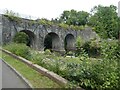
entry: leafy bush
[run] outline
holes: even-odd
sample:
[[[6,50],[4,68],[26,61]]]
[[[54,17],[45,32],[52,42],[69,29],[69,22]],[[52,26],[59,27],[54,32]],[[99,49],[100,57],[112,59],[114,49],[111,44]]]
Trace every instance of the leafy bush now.
[[[44,60],[45,56],[44,53],[40,53],[33,50],[29,51],[31,52],[31,56],[30,60],[35,64],[37,64],[44,67],[45,65]]]
[[[78,86],[82,87],[87,90],[119,90],[120,84],[119,85],[120,79],[119,81],[120,77],[119,60],[120,51],[119,53],[120,47],[119,42],[117,41],[110,41],[112,42],[105,41],[101,41],[103,42],[99,42],[98,47],[100,44],[102,58],[98,60],[91,60],[94,58],[89,58],[89,57],[85,50],[81,47],[80,48],[80,52],[78,57],[72,58],[68,57],[70,58],[65,57],[57,56],[57,54],[52,53],[48,50],[45,51],[45,53],[40,53],[36,51],[31,51],[31,53],[29,52],[30,54],[27,53],[25,49],[26,46],[24,46],[26,44],[22,44],[23,46],[19,45],[20,44],[7,45],[8,46],[4,47],[18,55],[20,55],[22,56],[21,53],[26,55],[22,57],[28,58],[29,57],[24,57],[28,55],[29,55],[31,62],[32,61],[37,64],[42,66],[47,69],[56,73],[67,79],[72,83],[77,85]],[[96,42],[95,41],[95,45],[94,42],[87,45],[89,45],[92,47],[96,46]],[[13,47],[14,45],[14,49]]]
[[[96,39],[92,39],[89,41],[84,43],[84,45],[82,47],[88,54],[90,57],[95,57],[100,56],[100,48],[101,50],[100,45],[100,41],[97,41]]]
[[[102,40],[100,47],[101,45],[101,51],[102,57],[107,58],[112,60],[113,59],[120,59],[120,42],[119,41],[111,40],[104,40],[103,42]]]
[[[13,39],[14,42],[17,43],[22,43],[27,44],[29,39],[29,37],[26,33],[22,32],[18,32],[18,34],[17,32]]]
[[[77,64],[73,63],[68,64],[67,69],[68,67],[66,78],[72,82],[73,82],[82,87],[88,90],[118,90],[120,86],[119,83],[120,74],[119,63],[120,49],[119,42],[117,41],[103,41],[98,43],[100,44],[98,45],[101,51],[99,51],[102,55],[102,59],[100,60],[90,60],[90,58],[85,56],[88,56],[85,54],[84,49],[82,51],[82,47],[79,55],[79,59],[83,62]],[[92,47],[96,47],[97,45],[95,44],[94,46],[94,41],[93,43],[89,43],[86,45],[87,49],[90,49],[90,45]]]
[[[68,63],[67,68],[66,75],[64,77],[75,84],[80,86],[81,87],[82,87],[87,90],[118,90],[119,88],[119,80],[118,65],[116,61],[114,59],[111,63],[111,61],[107,59],[96,61],[90,61],[89,58],[84,58],[84,60],[80,63]]]
[[[78,37],[76,40],[76,47],[77,49],[75,53],[76,57],[77,55],[78,57],[81,52],[82,46],[84,43],[84,42],[81,37]]]
[[[100,56],[100,42],[95,39],[92,39],[89,41],[84,42],[79,36],[76,41],[77,51],[76,49],[76,54],[78,57],[83,48],[88,55],[93,57]]]
[[[46,55],[50,55],[51,53],[52,52],[48,49],[46,49],[44,53]]]
[[[30,48],[24,44],[10,43],[12,44],[9,44],[5,46],[4,47],[4,48],[17,55],[27,59],[30,59],[31,55],[30,52]]]

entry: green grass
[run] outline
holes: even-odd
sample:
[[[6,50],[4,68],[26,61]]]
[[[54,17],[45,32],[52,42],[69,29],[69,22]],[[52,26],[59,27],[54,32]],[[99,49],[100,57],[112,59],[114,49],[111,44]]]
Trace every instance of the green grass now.
[[[4,53],[2,53],[2,58],[13,67],[21,74],[31,83],[34,88],[60,88],[60,86],[48,78],[42,75],[28,66],[24,64],[24,63],[19,61],[8,55]]]
[[[2,57],[2,53],[0,49],[0,57]],[[0,48],[1,48],[1,47],[0,46]]]

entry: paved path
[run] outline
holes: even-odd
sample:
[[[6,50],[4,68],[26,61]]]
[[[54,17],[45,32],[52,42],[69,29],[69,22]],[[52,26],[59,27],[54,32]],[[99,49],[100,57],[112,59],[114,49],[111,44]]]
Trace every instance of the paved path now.
[[[11,69],[2,61],[2,88],[29,88],[29,87],[17,74]]]

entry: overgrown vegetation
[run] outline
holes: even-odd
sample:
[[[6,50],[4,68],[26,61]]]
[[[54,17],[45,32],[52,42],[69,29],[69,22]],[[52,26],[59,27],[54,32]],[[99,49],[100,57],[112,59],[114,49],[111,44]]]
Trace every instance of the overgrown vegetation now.
[[[78,48],[80,49],[78,56],[79,57],[62,57],[60,54],[56,53],[52,53],[48,50],[47,50],[43,53],[38,52],[33,50],[29,50],[30,55],[27,53],[23,54],[25,55],[29,55],[29,60],[30,60],[35,63],[46,68],[47,69],[52,71],[56,73],[69,80],[72,84],[73,85],[81,86],[82,87],[89,90],[104,90],[108,89],[113,90],[119,89],[120,85],[119,84],[119,77],[120,73],[119,66],[119,60],[120,56],[119,49],[120,51],[120,46],[118,41],[111,41],[105,40],[100,42],[99,41],[100,53],[100,59],[90,58],[88,52],[82,47]],[[5,48],[11,51],[11,52],[15,53],[17,52],[18,46],[17,44],[17,47],[12,48],[13,49],[12,51],[11,48],[7,48],[9,46],[5,46]],[[93,47],[95,46],[96,49],[96,43]],[[14,50],[17,51],[15,52],[13,52]],[[10,44],[9,47],[12,47],[11,46]],[[19,47],[21,47],[20,44]],[[23,48],[25,48],[24,46]],[[71,87],[73,87],[72,85]],[[20,51],[21,53],[21,50]]]
[[[27,59],[28,59],[32,58],[29,56],[31,56],[30,49],[27,45],[26,47],[26,44],[12,43],[9,44],[4,47],[4,48],[10,51],[15,54],[23,57]]]
[[[13,39],[14,42],[16,43],[20,43],[27,44],[29,40],[29,37],[26,33],[22,32],[17,32],[19,33],[16,33]]]
[[[55,25],[60,27],[64,29],[65,30],[70,30],[68,29],[77,30],[83,30],[87,27],[90,27],[86,25],[77,26],[79,25],[71,25],[73,24],[69,25],[65,23],[59,22],[59,24],[57,20],[57,22],[54,20],[48,20],[44,18],[40,18],[42,19],[30,20],[29,20],[25,23],[29,23],[27,24],[31,26],[34,25],[43,25],[50,26]],[[15,22],[18,24],[19,24],[23,21],[19,14],[12,11],[10,11],[6,10],[5,15],[10,21],[14,21]]]
[[[118,39],[119,28],[118,27],[119,23],[120,23],[117,11],[117,7],[113,5],[107,6],[98,5],[91,9],[91,14],[89,20],[88,25],[95,27],[95,31],[101,36],[101,38],[107,39],[108,38],[114,38]]]
[[[5,16],[11,21],[13,21],[19,24],[20,23],[22,22],[22,19],[21,19],[19,14],[14,12],[11,10],[12,11],[6,10],[5,12]]]
[[[33,88],[61,88],[61,86],[60,86],[48,78],[39,73],[30,67],[24,64],[23,62],[19,61],[12,57],[4,53],[2,53],[2,58],[13,67],[22,75],[32,84]]]

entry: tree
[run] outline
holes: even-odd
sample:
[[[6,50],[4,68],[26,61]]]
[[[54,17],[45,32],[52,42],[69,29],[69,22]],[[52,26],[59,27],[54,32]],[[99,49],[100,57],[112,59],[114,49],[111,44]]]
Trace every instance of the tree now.
[[[73,10],[67,11],[68,10],[64,11],[63,12],[60,17],[59,20],[60,23],[64,23],[70,25],[78,25],[78,26],[82,25],[86,25],[87,24],[87,20],[89,16],[89,13],[84,11],[80,11],[76,12],[78,11],[71,9]]]
[[[94,27],[95,27],[95,31],[103,38],[111,38],[115,37],[113,38],[118,38],[118,20],[119,22],[116,10],[117,9],[116,6],[111,5],[109,6],[105,6],[97,5],[99,6],[95,6],[91,11],[91,15],[89,19],[88,25],[90,25]]]

